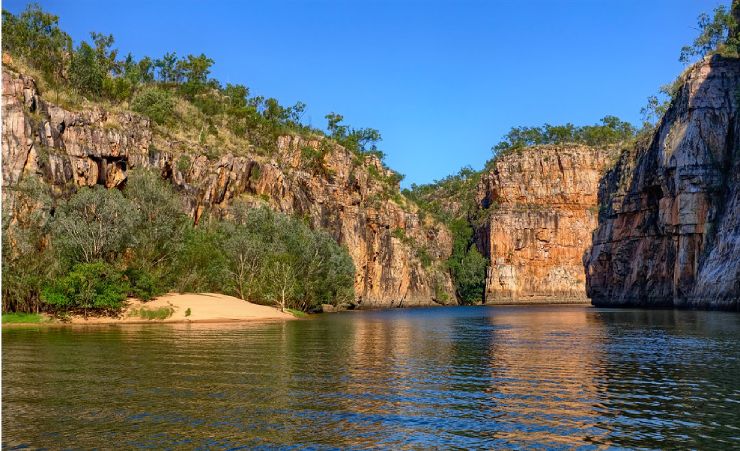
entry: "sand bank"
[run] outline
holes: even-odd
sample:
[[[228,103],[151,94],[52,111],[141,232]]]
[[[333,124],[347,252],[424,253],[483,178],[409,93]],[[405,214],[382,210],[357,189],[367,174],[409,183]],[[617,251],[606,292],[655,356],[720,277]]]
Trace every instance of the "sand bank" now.
[[[286,320],[295,318],[292,314],[282,312],[277,308],[255,304],[227,295],[211,293],[166,294],[148,302],[130,299],[119,317],[90,317],[74,316],[67,324],[107,324],[130,323],[216,322],[237,322],[261,320]],[[172,314],[165,319],[146,319],[141,313],[142,309],[152,312],[163,308],[172,309]]]

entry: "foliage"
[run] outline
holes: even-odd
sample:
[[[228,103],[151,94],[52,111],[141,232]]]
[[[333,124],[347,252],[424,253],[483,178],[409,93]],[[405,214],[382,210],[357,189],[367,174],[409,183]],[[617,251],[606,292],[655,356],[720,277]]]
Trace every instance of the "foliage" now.
[[[138,224],[131,233],[131,251],[128,266],[131,270],[129,274],[134,295],[145,300],[164,291],[178,275],[173,270],[173,264],[183,247],[186,232],[190,225],[190,219],[184,212],[183,201],[170,185],[153,172],[144,170],[134,170],[129,172],[126,188],[123,192],[125,199],[129,201],[132,207],[131,216],[139,220]]]
[[[740,32],[738,28],[737,17],[739,16],[740,2],[734,0],[729,11],[723,4],[715,8],[711,17],[705,13],[700,14],[697,23],[700,33],[691,45],[684,46],[681,50],[679,60],[683,63],[687,64],[697,57],[701,58],[712,53],[717,53],[723,56],[737,58],[739,54],[740,44]]]
[[[171,123],[176,119],[175,110],[175,104],[170,93],[160,88],[153,87],[142,90],[135,95],[131,103],[132,110],[148,116],[153,122],[162,125],[166,125]]]
[[[238,205],[233,211],[234,220],[221,222],[222,246],[231,280],[229,287],[240,298],[269,305],[278,300],[281,307],[308,310],[325,303],[336,304],[353,299],[354,265],[346,250],[340,246],[325,232],[312,230],[301,221],[283,214],[276,213],[266,208],[248,209]]]
[[[622,143],[633,139],[637,131],[634,126],[614,116],[606,116],[601,119],[601,123],[588,126],[575,126],[569,123],[564,125],[556,126],[546,124],[540,127],[514,127],[504,136],[502,140],[492,148],[494,156],[506,154],[514,150],[536,145],[576,143],[592,146],[599,146]]]
[[[65,310],[83,310],[86,314],[90,310],[113,312],[120,310],[129,290],[129,285],[121,273],[111,265],[102,262],[76,264],[68,274],[50,283],[42,292],[41,299],[54,309]]]
[[[142,319],[151,320],[164,320],[172,316],[175,311],[173,307],[169,306],[165,306],[155,309],[151,309],[146,307],[142,307],[138,309],[133,309],[129,312],[129,316],[137,316]]]
[[[377,156],[382,161],[386,155],[378,149],[377,145],[382,139],[380,132],[377,129],[367,128],[356,129],[342,123],[345,118],[341,115],[332,112],[326,115],[327,123],[327,128],[329,132],[329,136],[346,148],[357,153],[364,153]]]
[[[3,9],[2,14],[2,50],[23,58],[40,71],[55,86],[64,80],[64,74],[72,48],[72,41],[69,35],[60,29],[58,25],[58,16],[44,12],[37,3],[32,3],[23,12],[16,16]]]
[[[473,229],[467,221],[459,219],[454,221],[449,225],[454,238],[452,254],[447,263],[455,285],[457,295],[461,303],[470,304],[483,301],[487,263],[486,259],[479,253],[473,241]]]
[[[220,244],[223,237],[219,233],[215,224],[209,222],[201,224],[198,228],[189,228],[185,233],[183,245],[174,263],[174,272],[178,275],[173,288],[180,292],[232,292],[227,266],[228,262],[221,250]]]
[[[2,224],[2,307],[3,312],[14,311],[39,312],[42,307],[40,296],[43,286],[53,275],[56,268],[55,259],[44,242],[51,216],[52,202],[48,188],[35,178],[24,178],[16,187],[4,187],[3,190],[13,190],[14,203],[3,201]]]
[[[74,262],[90,263],[100,260],[111,262],[117,258],[132,239],[134,231],[140,220],[139,211],[119,190],[108,190],[99,185],[93,188],[82,188],[66,202],[59,205],[51,225],[52,238],[56,249],[62,257]]]

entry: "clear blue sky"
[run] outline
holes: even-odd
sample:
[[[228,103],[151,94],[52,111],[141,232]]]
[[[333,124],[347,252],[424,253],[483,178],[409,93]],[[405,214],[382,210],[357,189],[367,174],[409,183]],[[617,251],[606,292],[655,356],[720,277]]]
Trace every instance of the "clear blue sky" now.
[[[223,81],[248,85],[253,93],[275,97],[286,105],[301,100],[309,105],[304,118],[314,126],[325,127],[324,114],[333,111],[344,115],[348,124],[358,127],[372,127],[381,130],[388,165],[406,175],[405,186],[441,178],[468,164],[479,169],[490,156],[490,149],[511,126],[571,122],[578,125],[594,123],[609,113],[640,124],[639,110],[659,86],[672,80],[683,70],[678,58],[681,46],[694,40],[697,15],[729,0],[499,1],[229,1],[41,0],[42,8],[59,15],[62,27],[77,41],[88,38],[90,31],[112,33],[121,52],[156,57],[174,49],[179,55],[204,53],[216,61],[212,75]],[[26,0],[4,0],[3,7],[15,13],[25,8]]]

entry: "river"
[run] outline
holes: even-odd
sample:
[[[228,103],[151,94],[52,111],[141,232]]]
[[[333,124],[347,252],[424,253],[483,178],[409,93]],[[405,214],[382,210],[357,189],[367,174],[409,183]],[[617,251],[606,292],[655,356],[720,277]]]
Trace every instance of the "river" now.
[[[616,447],[725,449],[740,446],[740,313],[600,309],[584,306],[499,306],[408,309],[327,314],[306,320],[279,323],[142,325],[46,328],[4,328],[2,335],[2,448],[149,449],[244,449],[287,447],[321,449],[535,448]]]

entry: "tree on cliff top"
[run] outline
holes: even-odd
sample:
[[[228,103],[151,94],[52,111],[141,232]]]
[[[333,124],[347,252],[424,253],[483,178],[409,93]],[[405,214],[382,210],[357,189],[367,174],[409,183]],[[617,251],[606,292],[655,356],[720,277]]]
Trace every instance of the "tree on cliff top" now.
[[[58,27],[58,16],[44,12],[37,3],[31,3],[24,12],[16,16],[3,9],[2,14],[2,49],[14,55],[23,57],[33,66],[39,70],[52,84],[60,84],[64,79],[64,74],[72,48],[72,41],[70,36]]]
[[[537,145],[554,144],[583,144],[591,146],[599,146],[616,144],[631,140],[635,135],[637,130],[633,125],[614,116],[608,115],[601,119],[601,123],[592,125],[576,126],[570,123],[557,126],[548,124],[538,127],[512,127],[499,143],[492,147],[494,157],[505,154],[511,151]]]
[[[683,46],[679,59],[682,63],[690,63],[695,56],[701,58],[709,54],[715,53],[727,57],[740,57],[740,30],[737,26],[740,22],[740,0],[734,0],[729,11],[723,4],[715,8],[712,17],[705,13],[700,14],[697,25],[700,33],[691,45]]]

